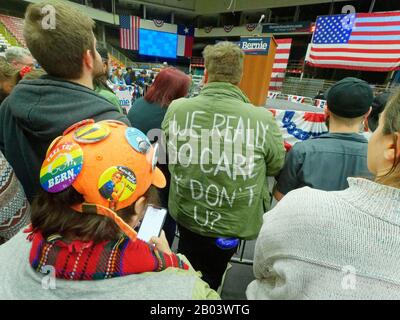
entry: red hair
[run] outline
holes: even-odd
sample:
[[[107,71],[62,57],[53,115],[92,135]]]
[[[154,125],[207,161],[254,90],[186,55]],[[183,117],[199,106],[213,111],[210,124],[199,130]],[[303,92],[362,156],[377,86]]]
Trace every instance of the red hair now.
[[[175,68],[170,67],[162,70],[160,72],[156,77],[154,82],[148,90],[144,98],[147,102],[152,103],[159,103],[163,107],[168,107],[171,102],[176,99],[181,98],[186,96],[189,90],[190,82],[190,78],[186,74],[179,70]]]

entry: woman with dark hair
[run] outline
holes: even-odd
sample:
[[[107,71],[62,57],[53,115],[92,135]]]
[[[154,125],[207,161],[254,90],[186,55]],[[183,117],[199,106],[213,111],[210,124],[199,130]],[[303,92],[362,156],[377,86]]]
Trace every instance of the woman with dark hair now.
[[[61,137],[56,138],[50,145],[40,171],[40,183],[42,191],[32,204],[31,226],[23,233],[19,233],[0,247],[0,298],[5,299],[134,299],[197,299],[218,298],[217,294],[206,285],[183,257],[172,252],[162,231],[159,237],[155,229],[153,237],[144,241],[136,231],[149,206],[158,206],[156,187],[163,188],[166,183],[164,175],[156,166],[157,154],[142,132],[117,121],[106,120],[95,123],[91,120],[84,120],[68,128]],[[139,149],[137,137],[148,141],[148,149]]]
[[[175,68],[167,68],[162,70],[155,78],[154,82],[150,87],[144,97],[136,100],[128,114],[128,118],[131,122],[132,126],[138,128],[147,135],[153,142],[156,141],[156,137],[161,137],[161,125],[168,107],[173,100],[184,97],[188,94],[190,83],[190,78],[184,73]],[[168,199],[170,175],[168,169],[167,160],[163,163],[160,163],[160,167],[167,179],[167,187],[160,191],[160,196],[161,202],[164,207],[168,207]],[[164,227],[167,239],[171,246],[175,235],[176,223],[168,214]],[[166,150],[160,150],[164,156]]]
[[[110,88],[110,84],[108,82],[107,78],[109,70],[109,57],[107,49],[100,45],[96,48],[99,53],[102,59],[103,65],[103,73],[96,78],[95,78],[93,82],[94,86],[94,90],[100,95],[107,99],[111,103],[116,106],[121,113],[123,113],[118,97],[115,95],[114,91]]]

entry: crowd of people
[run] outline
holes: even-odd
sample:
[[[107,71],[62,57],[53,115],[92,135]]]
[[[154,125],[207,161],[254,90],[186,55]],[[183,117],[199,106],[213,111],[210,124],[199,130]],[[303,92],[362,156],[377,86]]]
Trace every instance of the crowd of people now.
[[[66,3],[55,2],[57,29],[43,29],[40,23],[46,2],[29,5],[25,15],[24,36],[29,50],[18,48],[8,51],[0,63],[0,262],[0,298],[6,299],[220,299],[219,290],[229,262],[243,240],[257,240],[254,257],[254,279],[246,289],[247,299],[400,299],[400,278],[395,264],[400,255],[400,215],[400,91],[374,96],[369,84],[358,78],[344,78],[322,94],[327,101],[325,109],[330,133],[296,144],[286,153],[282,136],[271,112],[264,108],[254,106],[238,86],[242,78],[244,54],[238,46],[228,42],[207,46],[204,51],[205,68],[204,85],[196,97],[187,98],[191,85],[190,76],[174,68],[163,68],[155,78],[144,96],[136,101],[126,116],[112,92],[112,84],[131,84],[138,80],[129,67],[124,77],[120,69],[115,69],[111,76],[108,51],[97,44],[93,31],[94,21]],[[169,209],[162,231],[146,242],[137,237],[148,206],[159,206]],[[276,184],[271,194],[267,177],[274,177]],[[177,239],[177,250],[170,249]],[[273,208],[273,197],[278,203]]]

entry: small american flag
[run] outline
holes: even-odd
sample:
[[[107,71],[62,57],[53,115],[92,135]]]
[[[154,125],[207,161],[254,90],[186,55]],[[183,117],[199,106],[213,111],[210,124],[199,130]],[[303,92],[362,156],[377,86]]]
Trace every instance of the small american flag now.
[[[291,37],[286,39],[276,39],[277,45],[275,56],[269,88],[270,91],[281,91],[284,80],[288,62],[291,48],[292,41]]]
[[[400,63],[400,11],[395,12],[369,13],[361,13],[344,15],[322,16],[317,18],[316,27],[306,60],[312,66],[318,67],[385,72],[399,69]]]
[[[139,35],[140,21],[140,17],[134,16],[120,16],[120,47],[125,49],[134,50],[139,50]]]

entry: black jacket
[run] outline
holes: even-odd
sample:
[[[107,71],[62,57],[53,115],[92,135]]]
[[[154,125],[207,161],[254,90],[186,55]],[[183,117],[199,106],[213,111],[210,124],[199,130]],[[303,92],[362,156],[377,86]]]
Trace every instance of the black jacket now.
[[[62,135],[63,131],[76,122],[86,119],[102,120],[109,119],[122,121],[129,125],[129,120],[118,111],[116,107],[90,89],[81,85],[48,76],[35,80],[23,80],[15,87],[10,96],[5,99],[0,107],[0,149],[13,168],[23,187],[29,201],[36,195],[40,187],[39,176],[40,169],[48,147],[52,140],[58,136]]]

